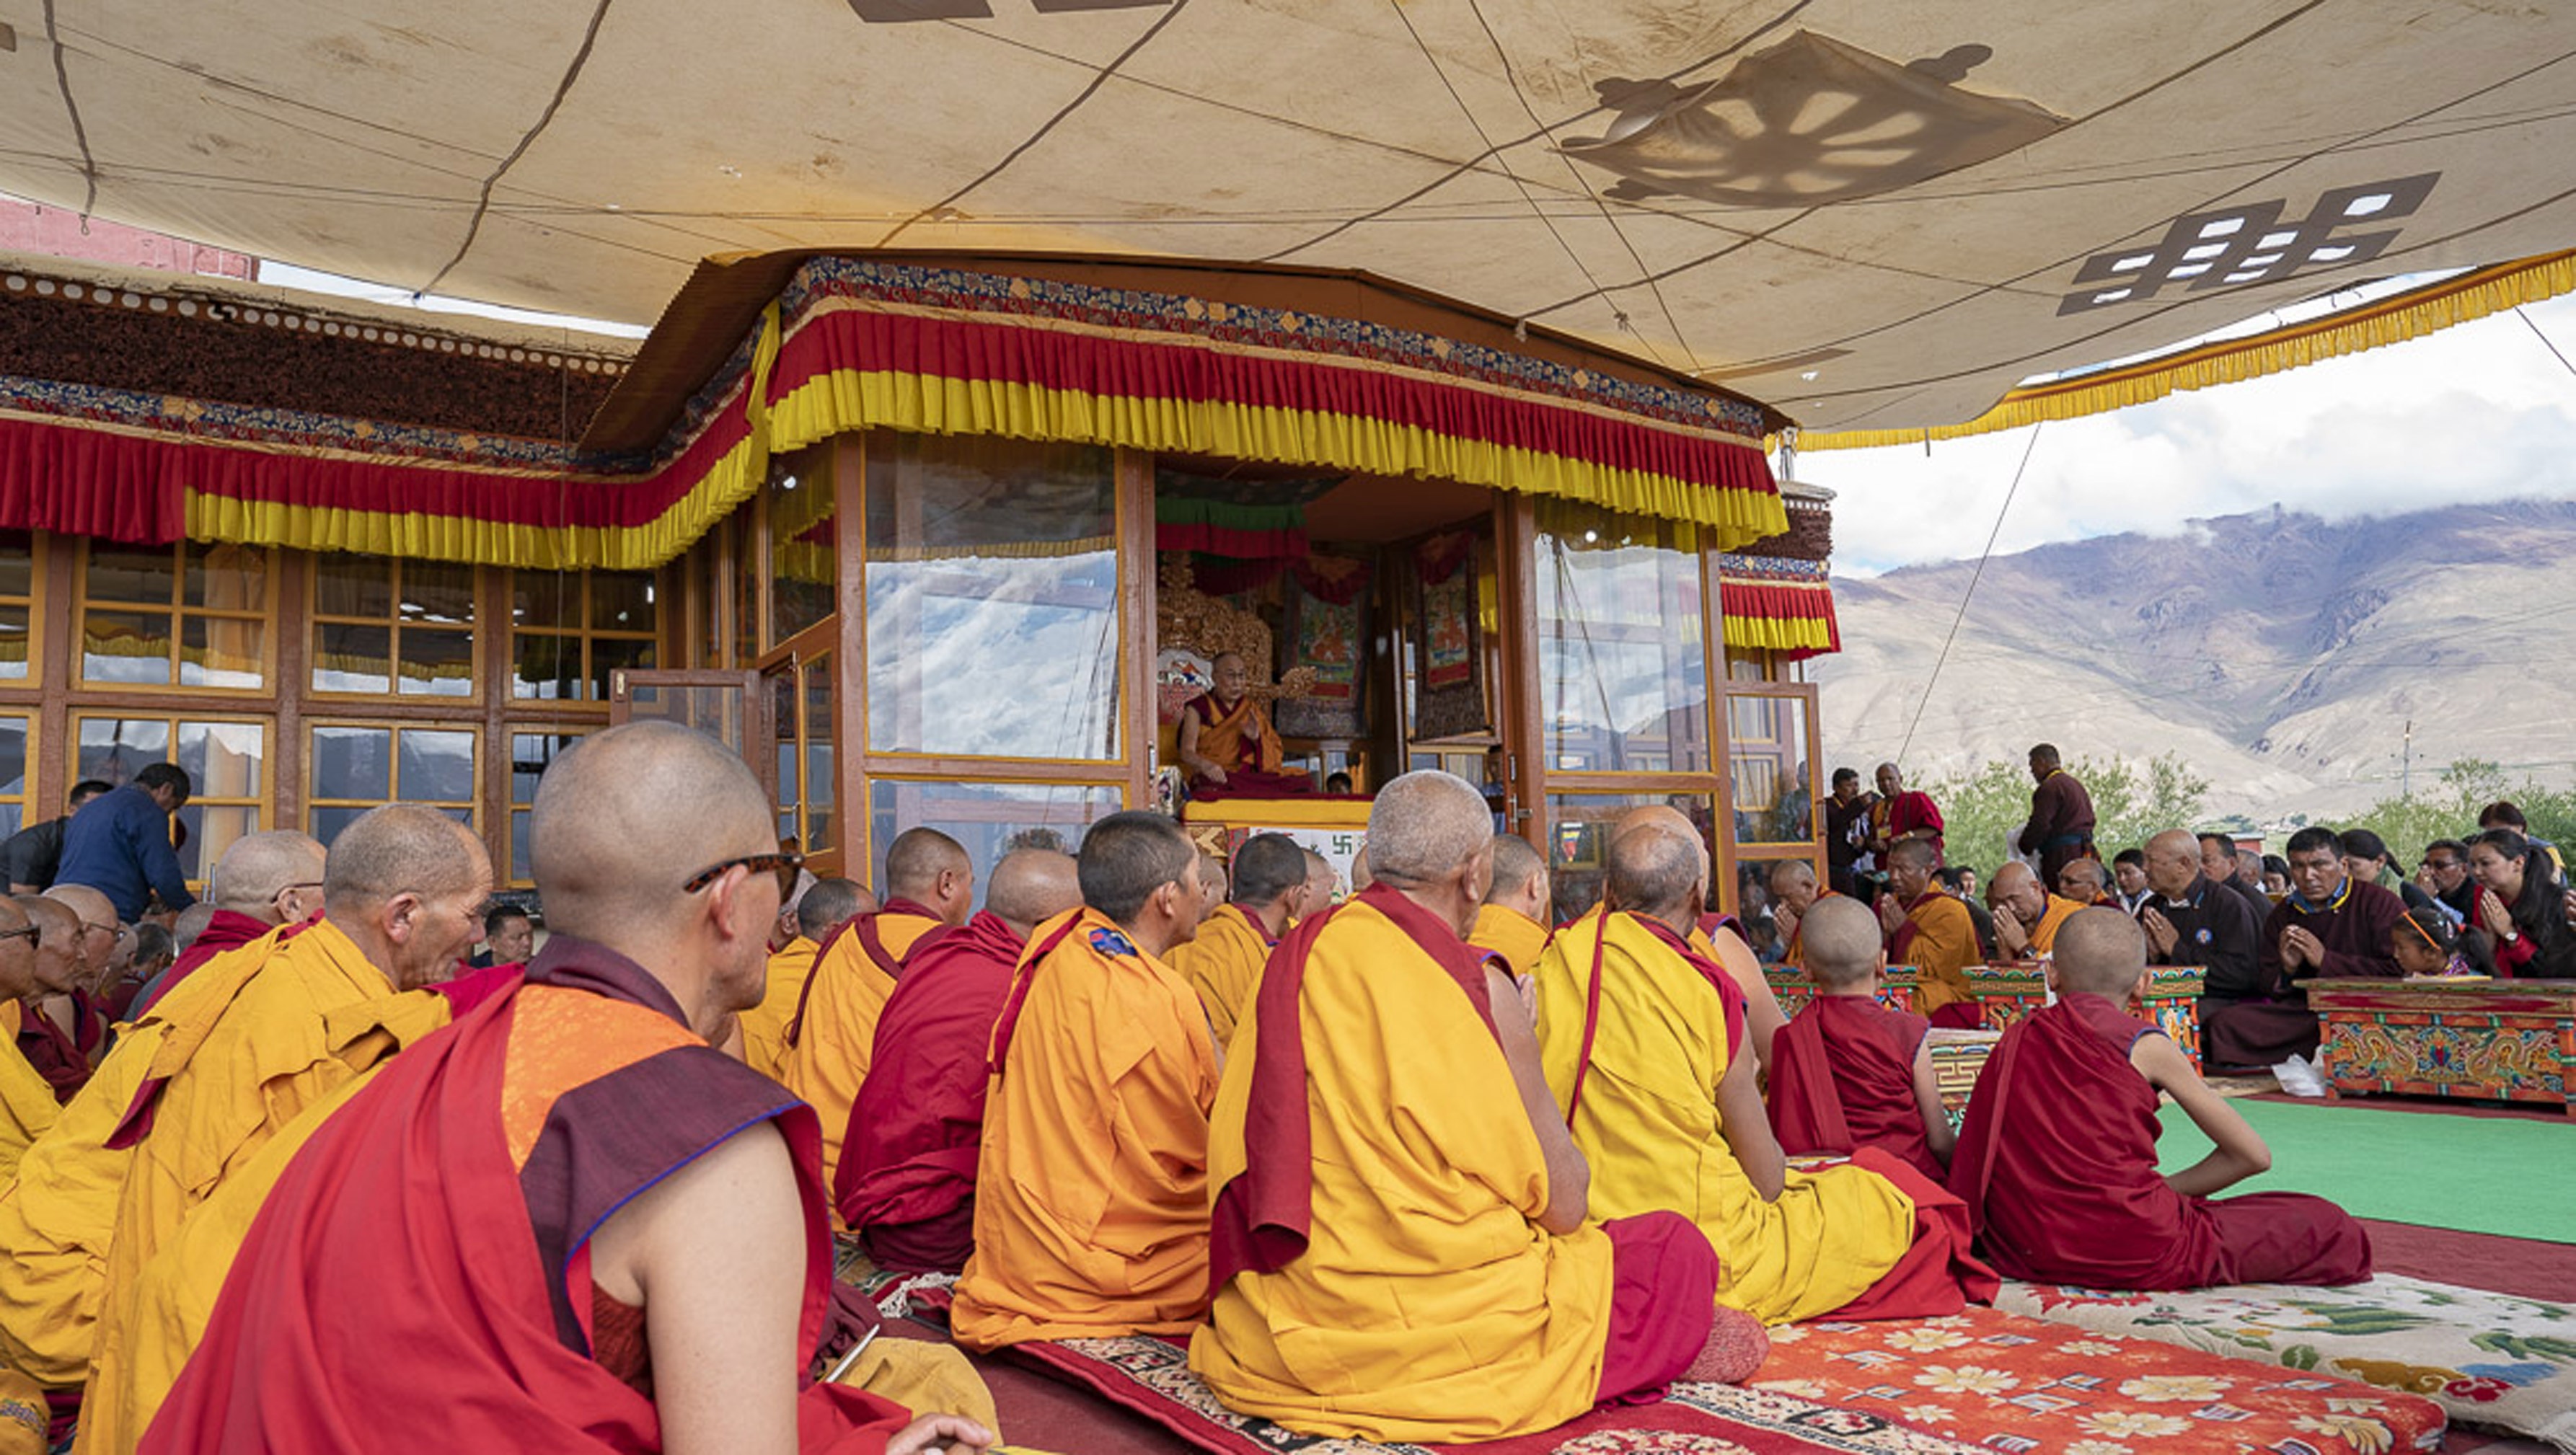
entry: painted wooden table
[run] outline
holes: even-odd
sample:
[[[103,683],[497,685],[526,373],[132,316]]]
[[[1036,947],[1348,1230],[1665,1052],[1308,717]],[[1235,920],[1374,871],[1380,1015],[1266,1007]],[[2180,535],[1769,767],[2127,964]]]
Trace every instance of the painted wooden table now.
[[[1795,1016],[1813,996],[1813,986],[1803,972],[1774,965],[1765,967],[1766,978],[1785,1015]],[[1916,1011],[1916,973],[1912,966],[1889,966],[1881,975],[1879,988],[1874,998],[1888,1009],[1911,1013]]]
[[[2307,981],[2309,1005],[2319,1017],[2321,1070],[2338,1093],[2390,1093],[2535,1102],[2576,1110],[2576,981],[2333,979]]]
[[[2048,1003],[2044,961],[2022,961],[1970,967],[1966,973],[1980,1006],[1981,1023],[1986,1029],[2000,1031],[2036,1012]],[[2197,1069],[2202,1061],[2196,1003],[2203,990],[2203,973],[2196,967],[2154,967],[2144,999],[2131,1001],[2130,1012],[2152,1021],[2183,1050]]]

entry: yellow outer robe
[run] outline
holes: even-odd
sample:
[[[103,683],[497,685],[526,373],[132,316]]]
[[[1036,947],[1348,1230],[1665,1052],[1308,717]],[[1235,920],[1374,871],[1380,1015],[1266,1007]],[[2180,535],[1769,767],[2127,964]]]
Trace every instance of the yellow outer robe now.
[[[1901,956],[1891,943],[1891,961],[1916,967],[1917,1012],[1926,1015],[1950,1003],[1976,1001],[1966,971],[1984,962],[1973,920],[1964,902],[1946,893],[1931,890],[1905,911],[1917,930]]]
[[[11,1002],[0,1016],[0,1037],[7,1037],[9,1044],[0,1045],[0,1184],[12,1176],[30,1146],[59,1120],[62,1109],[50,1084],[15,1047],[14,1038],[18,1022],[18,1004]]]
[[[1723,1265],[1716,1301],[1774,1324],[1816,1317],[1850,1302],[1898,1264],[1915,1240],[1915,1205],[1890,1182],[1863,1167],[1839,1166],[1812,1173],[1790,1171],[1778,1200],[1764,1202],[1726,1142],[1715,1094],[1745,1032],[1728,1022],[1719,993],[1688,963],[1628,915],[1607,917],[1598,1025],[1571,1132],[1591,1167],[1590,1212],[1606,1220],[1667,1208],[1691,1218],[1709,1239]],[[1547,1078],[1561,1110],[1568,1104],[1581,1055],[1593,953],[1602,920],[1596,918],[1559,934],[1539,963],[1540,1044]]]
[[[1501,1049],[1457,984],[1378,909],[1361,900],[1344,905],[1313,945],[1300,995],[1314,1176],[1308,1249],[1276,1273],[1241,1272],[1228,1281],[1191,1345],[1191,1366],[1230,1407],[1308,1433],[1389,1441],[1444,1442],[1493,1439],[1550,1428],[1591,1408],[1599,1388],[1614,1294],[1611,1239],[1595,1225],[1558,1237],[1538,1226],[1551,1194],[1544,1157]],[[1254,1016],[1231,1049],[1210,1135],[1211,1187],[1221,1187],[1245,1168],[1244,1126],[1261,1027]]]
[[[2047,896],[2047,903],[2042,916],[2036,925],[2029,928],[2028,935],[2032,951],[2036,954],[2053,954],[2054,937],[2066,920],[2086,906],[2052,893]]]
[[[1534,974],[1537,962],[1550,937],[1549,928],[1518,912],[1495,904],[1482,905],[1467,941],[1470,945],[1501,955],[1515,977],[1525,979]]]
[[[781,1082],[785,1081],[785,1033],[820,945],[802,934],[768,957],[766,990],[760,1004],[737,1015],[744,1037],[744,1060],[749,1066]]]
[[[975,1248],[956,1287],[951,1323],[957,1341],[979,1351],[1031,1339],[1190,1332],[1207,1306],[1209,1214],[1206,1174],[1207,1118],[1217,1087],[1218,1056],[1200,1002],[1184,980],[1150,954],[1104,955],[1092,942],[1102,932],[1125,937],[1109,919],[1086,907],[1073,929],[1042,962],[1031,963],[1067,917],[1037,927],[1013,979],[1028,989],[1002,1069],[990,1082],[973,1219]]]
[[[1219,1046],[1229,1044],[1241,1018],[1246,1016],[1272,947],[1264,930],[1241,907],[1228,902],[1198,927],[1195,940],[1173,948],[1165,957],[1167,964],[1184,978],[1202,1002]]]
[[[816,1110],[821,1123],[823,1186],[834,1186],[851,1111],[871,1063],[876,1026],[896,982],[871,958],[860,937],[860,922],[853,922],[817,957],[810,972],[813,983],[798,1044],[784,1052],[785,1074],[778,1079]],[[874,922],[884,948],[899,963],[922,936],[943,925],[937,918],[892,910],[876,915]],[[835,1210],[832,1224],[841,1226]]]

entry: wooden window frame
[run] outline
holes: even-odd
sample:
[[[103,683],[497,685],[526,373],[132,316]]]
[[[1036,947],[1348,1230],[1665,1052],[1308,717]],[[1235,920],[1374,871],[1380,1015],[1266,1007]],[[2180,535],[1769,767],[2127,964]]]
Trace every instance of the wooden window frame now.
[[[88,590],[88,567],[94,547],[103,544],[112,550],[145,550],[81,536],[76,565],[70,575],[71,658],[66,664],[66,688],[80,696],[162,694],[217,698],[276,697],[286,690],[280,674],[280,611],[290,584],[278,548],[216,541],[212,546],[255,552],[264,563],[264,604],[257,612],[184,605],[186,562],[190,552],[209,549],[209,544],[186,539],[168,546],[172,569],[169,601],[159,604],[92,597]],[[118,683],[86,679],[86,621],[92,610],[140,614],[162,612],[169,614],[169,681],[160,683]],[[190,685],[182,681],[186,624],[191,617],[217,621],[255,621],[261,626],[260,683],[249,686]]]
[[[261,790],[256,796],[214,795],[203,792],[204,785],[192,783],[187,808],[253,808],[256,818],[253,833],[277,826],[279,724],[272,713],[207,711],[86,701],[77,704],[69,714],[65,741],[69,749],[62,762],[68,783],[81,781],[81,728],[88,721],[157,722],[166,726],[168,744],[161,762],[178,763],[181,724],[225,724],[257,727],[262,731]],[[192,892],[202,892],[213,866],[200,849],[199,858],[207,874],[186,881]]]
[[[484,675],[491,669],[482,616],[481,585],[485,567],[469,563],[437,562],[345,552],[305,552],[304,629],[307,655],[304,680],[298,689],[302,696],[334,704],[397,701],[433,706],[451,704],[463,709],[480,708]],[[374,692],[322,688],[313,679],[320,670],[322,628],[337,625],[385,628],[388,633],[387,690]],[[404,692],[401,645],[406,629],[465,634],[471,646],[466,690],[462,693]],[[319,596],[324,563],[334,556],[382,564],[390,569],[394,600],[391,617],[378,618],[322,612]],[[462,623],[412,622],[402,617],[403,575],[406,568],[415,565],[456,566],[461,564],[471,575],[472,618]]]
[[[609,697],[588,695],[594,684],[594,644],[599,641],[644,641],[653,644],[654,662],[633,670],[657,670],[668,651],[663,625],[667,602],[659,572],[609,572],[584,569],[552,573],[515,569],[509,572],[502,605],[509,618],[505,660],[492,665],[492,671],[503,680],[501,700],[514,710],[551,712],[564,709],[606,711]],[[517,663],[519,640],[523,634],[578,642],[579,670],[576,678],[581,694],[568,698],[518,695]],[[653,614],[653,624],[642,628],[603,628],[592,625],[592,578],[599,575],[640,577],[647,583]],[[577,588],[580,617],[578,625],[522,624],[515,618],[519,575],[557,575]]]
[[[314,835],[314,813],[324,809],[366,809],[392,803],[415,803],[442,810],[457,807],[469,808],[468,828],[489,843],[485,813],[490,782],[489,734],[484,720],[392,720],[357,717],[307,715],[302,722],[300,830]],[[374,800],[318,795],[314,787],[314,734],[331,728],[384,732],[391,738],[386,796]],[[458,733],[468,736],[474,745],[474,761],[470,770],[475,786],[467,799],[406,799],[401,792],[400,738],[414,732]]]
[[[22,674],[14,678],[0,677],[0,691],[40,694],[46,679],[47,652],[46,631],[50,557],[58,547],[47,532],[32,530],[23,532],[28,538],[30,589],[25,599],[0,594],[0,605],[23,605],[27,614],[26,631],[27,657]],[[35,773],[32,761],[28,767],[31,784]]]

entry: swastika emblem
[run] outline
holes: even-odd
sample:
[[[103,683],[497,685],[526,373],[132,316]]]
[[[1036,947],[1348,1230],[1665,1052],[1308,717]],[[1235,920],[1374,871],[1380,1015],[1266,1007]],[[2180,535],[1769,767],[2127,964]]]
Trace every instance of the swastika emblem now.
[[[2304,218],[2282,222],[2286,201],[2278,200],[2189,214],[2172,223],[2162,241],[2089,257],[2074,277],[2079,289],[2062,297],[2060,316],[2154,297],[2170,285],[2196,292],[2277,280],[2314,268],[2362,263],[2376,258],[2398,237],[2398,227],[2366,232],[2353,230],[2413,214],[2423,204],[2441,174],[2429,174],[2326,191]]]

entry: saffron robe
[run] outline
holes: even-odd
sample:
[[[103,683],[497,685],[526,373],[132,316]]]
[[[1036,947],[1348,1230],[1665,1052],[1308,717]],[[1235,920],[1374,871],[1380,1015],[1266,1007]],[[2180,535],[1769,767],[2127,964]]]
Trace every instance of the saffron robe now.
[[[857,916],[821,944],[787,1031],[784,1084],[815,1109],[822,1129],[824,1186],[831,1187],[838,1168],[850,1112],[870,1065],[878,1019],[902,972],[903,958],[926,936],[946,928],[945,922],[930,909],[898,896],[877,913]]]
[[[1551,1234],[1538,1223],[1552,1195],[1544,1155],[1492,1026],[1483,955],[1398,892],[1380,884],[1299,926],[1284,944],[1229,1055],[1211,1136],[1216,1294],[1209,1320],[1191,1339],[1190,1365],[1230,1407],[1311,1435],[1442,1443],[1531,1434],[1679,1374],[1705,1343],[1713,1314],[1714,1262],[1699,1235],[1669,1215]],[[1668,1260],[1632,1274],[1632,1251],[1660,1245]]]
[[[1936,1024],[1951,1024],[1971,1028],[1978,1024],[1978,1007],[1966,970],[1983,963],[1975,923],[1964,902],[1936,888],[1930,888],[1902,906],[1907,922],[1888,938],[1887,953],[1890,964],[1912,965],[1916,970],[1917,1006]],[[1939,1013],[1954,1005],[1963,1009],[1946,1017]]]
[[[1771,1323],[1808,1319],[1858,1304],[1854,1317],[1946,1316],[1966,1303],[1954,1266],[1966,1259],[1965,1209],[1893,1158],[1863,1150],[1852,1164],[1788,1174],[1776,1200],[1762,1198],[1724,1138],[1716,1091],[1730,1063],[1749,1049],[1742,1004],[1725,972],[1657,922],[1622,912],[1559,936],[1540,962],[1540,1041],[1550,1088],[1592,1170],[1591,1211],[1606,1218],[1667,1209],[1685,1214],[1706,1234],[1723,1267],[1715,1301]]]
[[[1538,959],[1548,943],[1551,933],[1548,927],[1516,911],[1494,904],[1481,905],[1466,943],[1500,956],[1516,978],[1525,979],[1534,974]]]
[[[1250,1001],[1274,943],[1260,923],[1238,904],[1226,903],[1199,925],[1194,941],[1174,947],[1165,958],[1198,995],[1219,1046],[1229,1042]]]
[[[1059,916],[1036,932],[995,1025],[988,1064],[991,1071],[973,1224],[975,1249],[956,1288],[950,1325],[959,1343],[982,1351],[1030,1339],[1189,1332],[1207,1307],[1207,1135],[1219,1059],[1202,1007],[1186,982],[1094,909]]]
[[[2259,937],[2256,986],[2231,1002],[2207,995],[2201,1003],[2204,1062],[2211,1067],[2270,1067],[2295,1055],[2314,1058],[2320,1033],[2302,982],[2315,976],[2399,978],[2390,939],[2405,911],[2402,899],[2389,891],[2347,876],[2338,891],[2321,905],[2294,893],[2272,908]],[[2282,936],[2292,926],[2308,929],[2324,947],[2324,965],[2302,964],[2294,980],[2280,952]]]
[[[2157,1173],[2158,1091],[2129,1059],[2137,1038],[2163,1032],[2130,1016],[2107,996],[2073,993],[2007,1030],[1980,1076],[1953,1160],[1950,1185],[1972,1207],[1982,1253],[2008,1277],[2110,1290],[2155,1291],[2250,1283],[2348,1284],[2370,1276],[2370,1241],[2361,1226],[2330,1201],[2301,1194],[2261,1193],[2216,1199],[2179,1194]]]
[[[64,1106],[48,1079],[11,1045],[0,1045],[0,1185],[10,1179],[30,1146],[59,1120]],[[12,1002],[7,1009],[12,1016],[22,1012],[19,1006]]]
[[[817,942],[800,933],[767,958],[765,991],[760,1004],[737,1015],[744,1039],[744,1063],[782,1083],[785,1076],[786,1029],[796,1010],[820,948]]]
[[[557,935],[515,985],[391,1064],[312,1132],[251,1225],[205,1335],[142,1445],[152,1452],[409,1450],[432,1430],[441,1444],[463,1450],[650,1452],[662,1444],[654,1404],[593,1357],[598,1327],[588,1274],[590,1236],[626,1200],[759,1121],[774,1121],[787,1140],[805,1204],[805,1274],[798,1347],[814,1349],[831,1299],[831,1243],[821,1206],[813,1115],[781,1087],[709,1047],[683,1024],[679,1007],[646,971],[610,951]],[[909,1418],[901,1408],[843,1385],[805,1385],[797,1405],[800,1450],[874,1452]]]
[[[2041,917],[2036,924],[2025,927],[2032,953],[2039,955],[2052,955],[2055,936],[2065,921],[2086,906],[2049,892]]]
[[[841,1219],[857,1233],[879,1268],[900,1272],[960,1272],[972,1247],[973,1206],[988,1088],[987,1051],[1017,965],[1027,946],[1010,926],[989,912],[980,912],[960,930],[919,947],[880,1016],[870,1070],[852,1109],[832,1193]]]
[[[1947,1172],[1931,1151],[1914,1081],[1914,1065],[1929,1027],[1922,1017],[1886,1009],[1867,996],[1818,994],[1776,1035],[1767,1091],[1769,1121],[1785,1153],[1847,1155],[1862,1146],[1874,1146],[1939,1182]]]
[[[216,956],[251,943],[276,930],[279,926],[220,907],[188,948],[165,971],[144,986],[127,1009],[124,1019],[129,1022],[142,1022],[163,997]]]
[[[1186,703],[1183,710],[1201,723],[1196,747],[1198,755],[1225,770],[1227,780],[1220,785],[1194,775],[1189,786],[1193,795],[1204,798],[1286,796],[1312,793],[1312,782],[1304,775],[1282,773],[1283,747],[1264,709],[1248,693],[1229,708],[1221,708],[1212,693],[1203,693]]]

